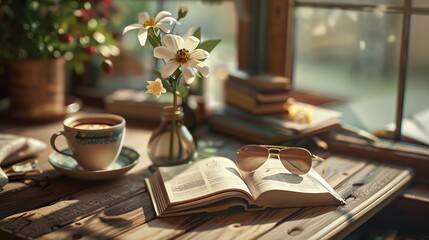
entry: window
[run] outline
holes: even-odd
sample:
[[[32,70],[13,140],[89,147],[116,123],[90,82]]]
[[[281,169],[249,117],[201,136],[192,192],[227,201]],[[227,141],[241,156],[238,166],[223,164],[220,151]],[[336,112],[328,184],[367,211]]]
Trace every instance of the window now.
[[[295,1],[294,78],[294,87],[299,90],[303,90],[340,99],[339,103],[326,106],[343,112],[345,122],[372,132],[378,131],[388,127],[395,133],[394,123],[398,123],[399,114],[406,118],[410,118],[417,113],[429,109],[429,102],[426,97],[429,92],[428,68],[429,52],[425,46],[429,39],[429,34],[424,30],[429,21],[429,4],[425,1],[415,1],[411,2],[407,0],[349,1],[310,1]],[[406,125],[407,121],[399,121],[402,128],[403,141],[409,135],[410,126]],[[425,130],[426,126],[417,125],[421,133],[427,131],[426,143],[429,144],[429,131]],[[404,99],[400,99],[403,93]]]
[[[227,69],[232,69],[237,68],[237,45],[236,41],[238,9],[237,9],[234,1],[200,1],[184,0],[144,1],[123,0],[115,2],[121,10],[116,18],[117,23],[114,30],[121,37],[121,55],[113,60],[116,72],[112,75],[103,74],[94,80],[93,74],[91,79],[83,82],[84,86],[100,90],[100,89],[109,91],[120,88],[124,88],[145,89],[147,80],[152,80],[152,70],[155,66],[155,62],[151,46],[141,47],[137,40],[137,31],[132,31],[122,36],[122,30],[127,25],[137,22],[139,13],[144,11],[148,12],[150,16],[155,16],[159,11],[164,10],[169,11],[176,17],[179,6],[183,5],[187,6],[189,10],[188,14],[185,18],[180,20],[181,24],[176,27],[173,33],[183,35],[188,29],[200,26],[202,31],[202,39],[221,39],[222,41],[211,54],[207,62],[210,67],[210,75],[207,79],[203,80],[203,86],[198,86],[197,81],[192,87],[196,88],[200,87],[211,90],[205,90],[207,101],[222,101],[222,94],[215,94],[220,92],[221,84],[219,80],[227,77]],[[96,67],[95,71],[100,71]]]

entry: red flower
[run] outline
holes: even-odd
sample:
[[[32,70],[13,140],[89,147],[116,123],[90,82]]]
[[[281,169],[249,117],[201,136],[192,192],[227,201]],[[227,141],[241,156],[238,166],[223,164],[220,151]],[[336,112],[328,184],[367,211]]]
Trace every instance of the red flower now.
[[[96,53],[96,48],[94,46],[91,45],[89,46],[84,50],[89,54],[92,55]]]
[[[73,36],[71,34],[67,33],[63,34],[61,34],[60,37],[60,41],[64,43],[69,43],[73,41]]]
[[[102,63],[101,66],[102,70],[108,74],[112,74],[114,70],[113,65],[113,64],[109,59],[105,59]]]
[[[91,9],[80,9],[77,15],[81,21],[86,22],[88,22],[91,18],[95,16],[96,10],[93,8],[89,8]]]

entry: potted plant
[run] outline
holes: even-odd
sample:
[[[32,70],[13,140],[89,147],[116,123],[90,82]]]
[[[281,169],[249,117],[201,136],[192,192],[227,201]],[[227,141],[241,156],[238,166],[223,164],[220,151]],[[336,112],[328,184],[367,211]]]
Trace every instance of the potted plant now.
[[[0,0],[0,31],[2,35],[0,42],[2,49],[0,53],[0,73],[4,74],[8,80],[11,113],[24,113],[28,116],[44,116],[51,114],[56,115],[64,113],[66,65],[77,74],[82,74],[84,70],[84,63],[95,55],[101,58],[102,68],[107,72],[112,72],[111,62],[107,58],[119,51],[115,45],[115,41],[112,35],[108,30],[108,20],[115,11],[112,0],[88,0],[84,1],[76,0]]]

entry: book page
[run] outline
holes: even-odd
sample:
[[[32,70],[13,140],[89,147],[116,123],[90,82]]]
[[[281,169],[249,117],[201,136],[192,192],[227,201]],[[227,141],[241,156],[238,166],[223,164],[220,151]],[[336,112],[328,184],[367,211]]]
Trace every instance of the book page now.
[[[234,162],[228,158],[220,157],[212,157],[201,160],[198,160],[190,164],[168,167],[159,167],[160,174],[164,183],[167,194],[171,203],[175,203],[192,199],[200,198],[211,195],[215,193],[235,189],[239,189],[250,195],[250,191],[241,178],[241,176]]]
[[[261,117],[262,120],[280,127],[288,129],[292,129],[298,131],[303,131],[307,129],[311,129],[316,128],[322,125],[324,126],[342,122],[341,121],[342,114],[336,111],[307,104],[299,102],[295,102],[296,107],[302,110],[310,111],[312,115],[312,121],[308,123],[300,123],[289,120],[288,119],[287,115],[279,115],[265,116]]]
[[[291,174],[283,165],[280,160],[271,158],[253,173],[248,173],[242,172],[243,178],[247,184],[255,199],[257,199],[261,193],[272,190],[277,190],[301,193],[326,193],[330,191],[321,183],[319,179],[313,176],[318,173],[311,169],[309,173],[300,176]]]

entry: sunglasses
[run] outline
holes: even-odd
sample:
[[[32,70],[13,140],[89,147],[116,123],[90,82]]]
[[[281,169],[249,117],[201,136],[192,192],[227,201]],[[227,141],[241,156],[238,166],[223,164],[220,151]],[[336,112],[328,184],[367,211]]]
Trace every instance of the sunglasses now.
[[[237,157],[236,162],[239,169],[246,172],[252,172],[260,167],[271,157],[276,156],[281,161],[285,168],[293,174],[297,175],[301,175],[307,173],[311,168],[313,160],[321,161],[325,161],[325,159],[312,154],[305,148],[295,147],[274,146],[268,145],[246,145],[237,150]]]

